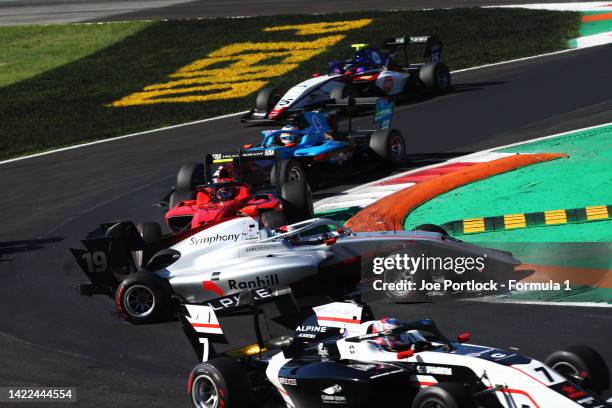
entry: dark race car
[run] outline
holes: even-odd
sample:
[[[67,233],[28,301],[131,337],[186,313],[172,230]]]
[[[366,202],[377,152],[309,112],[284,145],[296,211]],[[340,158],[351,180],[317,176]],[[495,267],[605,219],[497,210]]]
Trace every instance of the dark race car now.
[[[223,299],[206,305],[186,304],[186,314],[183,320],[185,330],[201,362],[193,368],[188,380],[188,395],[193,407],[226,408],[273,405],[275,399],[292,408],[307,408],[336,406],[351,407],[474,408],[478,407],[535,408],[611,407],[598,395],[609,387],[609,372],[605,362],[595,350],[584,345],[570,347],[554,352],[543,362],[506,350],[469,343],[470,335],[462,332],[455,341],[445,337],[430,318],[406,323],[393,318],[375,319],[367,305],[349,301],[324,304],[313,308],[313,314],[301,321],[300,311],[288,290],[267,291],[260,289],[252,294],[244,293],[239,299],[224,303]],[[251,333],[245,333],[244,327],[249,322],[255,326]],[[237,310],[251,315],[236,315]]]
[[[324,100],[345,98],[349,96],[362,97],[392,96],[400,99],[407,98],[427,92],[445,92],[451,87],[451,77],[448,67],[441,61],[442,43],[439,38],[431,36],[404,36],[384,41],[383,50],[363,44],[353,44],[356,51],[353,58],[343,61],[334,61],[329,63],[327,73],[323,75],[316,74],[311,78],[296,85],[286,92],[271,88],[265,88],[259,91],[254,108],[242,118],[243,122],[253,123],[275,121],[283,121],[300,113],[305,107]],[[425,48],[423,56],[427,62],[412,63],[408,62],[408,46],[412,44],[424,44]],[[400,47],[403,47],[404,60],[400,61]]]

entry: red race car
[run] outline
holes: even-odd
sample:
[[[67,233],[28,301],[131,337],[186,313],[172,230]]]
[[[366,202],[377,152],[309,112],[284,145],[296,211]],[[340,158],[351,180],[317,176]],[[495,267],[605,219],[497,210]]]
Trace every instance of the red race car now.
[[[252,163],[266,158],[270,161],[270,156],[264,152],[246,157],[244,153],[233,154],[207,155],[205,163],[188,163],[182,166],[177,176],[176,184],[166,203],[168,210],[165,215],[166,222],[175,233],[203,227],[240,216],[249,216],[260,220],[264,227],[275,229],[283,225],[308,219],[313,217],[313,207],[310,189],[305,180],[284,182],[280,185],[272,185],[255,181],[256,170]],[[211,166],[215,164],[222,164],[213,175]],[[243,181],[248,178],[254,185]],[[274,155],[271,160],[275,161]]]

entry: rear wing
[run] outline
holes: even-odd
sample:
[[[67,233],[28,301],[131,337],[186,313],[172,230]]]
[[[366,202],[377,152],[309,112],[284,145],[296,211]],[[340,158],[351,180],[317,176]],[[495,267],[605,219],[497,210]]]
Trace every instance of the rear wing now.
[[[279,161],[280,157],[276,149],[250,150],[240,148],[232,152],[211,153],[205,155],[204,166],[204,179],[206,183],[212,183],[214,174],[213,170],[214,166],[232,165],[233,169],[232,178],[253,183],[253,169],[248,166],[249,162],[264,161]]]
[[[305,110],[312,110],[316,109],[325,110],[342,109],[346,116],[348,123],[348,132],[352,133],[352,122],[353,114],[360,111],[374,109],[374,122],[378,125],[379,129],[389,129],[392,120],[394,108],[394,102],[393,98],[379,97],[349,97],[341,99],[328,99],[308,106]]]
[[[301,320],[300,309],[289,287],[278,287],[276,288],[260,288],[222,297],[203,303],[183,303],[184,311],[179,314],[183,329],[200,361],[204,361],[223,355],[239,359],[261,353],[268,350],[282,347],[292,336],[293,330]]]
[[[404,64],[408,65],[407,49],[409,45],[415,45],[425,44],[425,48],[423,57],[432,62],[437,62],[441,60],[442,48],[442,42],[437,36],[405,36],[401,37],[397,37],[388,39],[383,42],[384,47],[393,53],[397,52],[399,47],[404,47],[404,55],[405,59]]]
[[[367,305],[353,302],[333,302],[328,298],[309,299],[304,297],[298,302],[289,287],[276,288],[260,288],[218,298],[203,304],[184,303],[184,312],[180,316],[184,331],[200,361],[205,361],[222,355],[237,359],[254,356],[271,350],[282,349],[289,354],[299,353],[301,348],[315,340],[321,335],[330,335],[332,330],[316,330],[315,326],[344,331],[349,336],[360,333],[361,322],[373,319],[373,314]],[[251,326],[253,330],[244,330]]]

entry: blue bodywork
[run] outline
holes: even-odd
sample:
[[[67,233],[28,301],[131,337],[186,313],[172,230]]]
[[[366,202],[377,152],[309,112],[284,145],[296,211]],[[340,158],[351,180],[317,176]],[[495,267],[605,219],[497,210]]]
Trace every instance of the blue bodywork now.
[[[354,144],[347,141],[331,140],[326,138],[326,134],[331,131],[327,119],[327,114],[320,112],[305,112],[304,117],[309,126],[303,130],[265,130],[261,132],[263,139],[261,145],[246,150],[248,151],[265,150],[275,149],[281,159],[301,158],[318,156],[327,153],[332,153],[343,150],[354,148]],[[298,135],[298,140],[293,146],[285,146],[280,141],[280,135],[283,133],[289,133]]]

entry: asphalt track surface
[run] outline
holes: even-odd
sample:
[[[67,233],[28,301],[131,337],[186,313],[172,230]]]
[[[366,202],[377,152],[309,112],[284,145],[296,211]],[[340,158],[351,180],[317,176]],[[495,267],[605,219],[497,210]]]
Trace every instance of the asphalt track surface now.
[[[83,0],[0,0],[0,25],[61,23],[91,21],[114,21],[123,20],[199,18],[233,16],[246,16],[306,13],[326,13],[348,11],[464,7],[491,5],[535,3],[533,0],[358,0],[263,0],[256,1],[248,0],[199,0],[195,1],[177,0],[99,0],[95,1]],[[558,2],[558,0],[538,0],[537,3],[547,3]]]
[[[241,127],[233,117],[154,133],[0,165],[0,180],[4,196],[0,203],[0,211],[4,214],[0,226],[0,385],[33,385],[78,386],[79,407],[121,407],[137,405],[152,407],[187,406],[185,387],[187,372],[197,362],[177,323],[131,327],[117,316],[109,298],[81,298],[74,288],[84,280],[67,249],[78,244],[78,239],[101,222],[120,219],[143,221],[160,219],[159,209],[150,206],[167,192],[177,169],[185,161],[198,160],[207,149],[223,150],[258,140],[258,129]],[[402,130],[408,141],[411,165],[423,165],[440,158],[612,121],[612,105],[609,84],[612,71],[611,46],[602,46],[455,74],[455,92],[398,108],[394,126]],[[608,362],[612,364],[612,313],[610,308],[571,307],[455,302],[396,306],[375,303],[374,310],[381,315],[394,315],[407,320],[430,316],[450,335],[470,330],[473,342],[501,347],[518,347],[521,353],[542,359],[553,349],[570,344],[587,343],[600,350]],[[356,179],[342,186],[318,192],[319,197],[368,180]],[[371,120],[364,117],[355,123],[367,127]],[[386,175],[373,173],[369,179]]]

